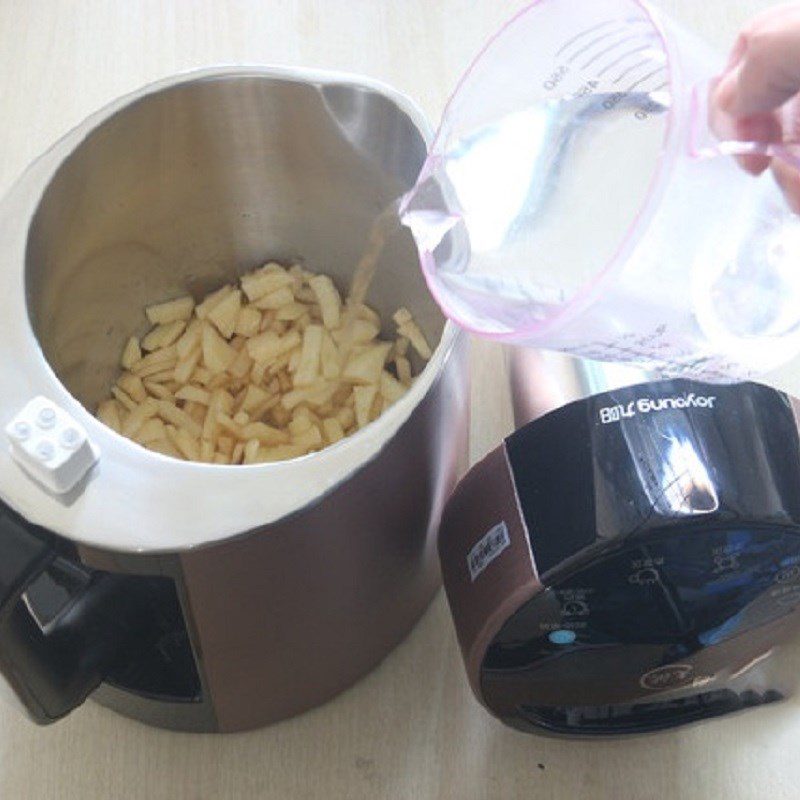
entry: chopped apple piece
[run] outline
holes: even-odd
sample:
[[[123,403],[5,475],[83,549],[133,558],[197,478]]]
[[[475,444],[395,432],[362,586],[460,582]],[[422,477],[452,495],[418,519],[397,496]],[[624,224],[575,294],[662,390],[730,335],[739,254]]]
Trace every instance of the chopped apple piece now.
[[[133,437],[147,420],[153,417],[158,413],[160,401],[148,397],[131,412],[122,424],[122,435],[129,437]]]
[[[322,347],[324,329],[317,325],[309,325],[305,330],[298,364],[295,371],[293,385],[300,388],[310,386],[318,380],[320,369],[320,359]]]
[[[290,438],[288,433],[261,422],[251,422],[244,425],[241,429],[242,438],[252,439],[256,439],[263,444],[268,445],[288,443]]]
[[[132,412],[137,408],[137,403],[125,392],[117,386],[112,386],[111,391],[114,396],[122,405],[126,410]]]
[[[202,430],[201,426],[197,423],[184,411],[168,401],[158,401],[158,407],[157,413],[165,422],[170,423],[176,427],[185,428],[190,435],[199,438],[201,434]]]
[[[283,322],[290,322],[298,320],[308,312],[308,306],[301,303],[292,302],[285,305],[278,309],[275,316],[276,320]]]
[[[181,400],[195,402],[206,406],[210,405],[211,399],[211,394],[207,391],[195,386],[187,385],[178,390],[174,395],[176,399]]]
[[[241,293],[238,289],[230,292],[217,303],[209,312],[207,318],[216,328],[225,339],[229,339],[233,336],[240,310],[241,302]]]
[[[274,265],[268,265],[261,269],[243,276],[241,280],[241,286],[248,298],[252,302],[293,284],[295,280],[279,265],[275,265],[272,269],[268,268]]]
[[[214,455],[215,455],[213,442],[205,439],[200,439],[200,460],[206,463],[213,463]]]
[[[268,400],[270,396],[268,392],[256,385],[249,384],[245,391],[241,405],[241,410],[250,412],[261,404]]]
[[[199,344],[194,350],[187,354],[185,358],[177,363],[174,369],[174,378],[177,382],[182,384],[188,382],[195,370],[200,360],[202,354],[202,350]]]
[[[234,329],[235,334],[246,338],[250,338],[258,334],[261,321],[261,312],[256,308],[249,306],[244,306],[239,311]]]
[[[149,380],[144,380],[143,383],[149,394],[156,399],[161,399],[172,400],[175,396],[166,385],[153,382]]]
[[[253,361],[245,346],[238,353],[226,370],[235,378],[244,379],[253,366]]]
[[[403,384],[386,371],[381,374],[380,387],[380,392],[384,399],[390,404],[397,402],[405,393],[408,389]]]
[[[175,351],[179,360],[183,360],[192,352],[200,346],[203,323],[198,319],[194,319],[189,322],[185,331],[175,344]]]
[[[320,307],[322,319],[325,328],[332,330],[339,327],[340,323],[342,302],[341,297],[331,278],[325,275],[318,275],[309,279],[308,283],[315,296]]]
[[[266,363],[279,357],[299,346],[302,340],[298,331],[291,331],[282,336],[269,331],[248,340],[246,347],[253,361]]]
[[[149,306],[145,310],[146,315],[151,324],[156,325],[163,325],[179,321],[186,321],[190,319],[195,305],[193,298],[189,296],[184,296],[179,298],[161,303]]]
[[[373,341],[380,333],[380,328],[371,321],[359,319],[355,319],[347,329],[340,329],[333,331],[333,338],[341,345],[347,344],[354,345],[369,343]]]
[[[204,299],[202,303],[195,308],[195,313],[198,319],[204,320],[217,304],[223,300],[227,295],[233,291],[232,285],[226,285],[208,295]]]
[[[288,460],[305,455],[307,451],[304,447],[294,444],[286,444],[272,447],[263,447],[259,449],[258,458],[258,462],[274,462]]]
[[[152,351],[164,348],[176,342],[186,328],[186,322],[181,320],[159,325],[152,330],[142,339],[141,344],[142,349],[148,351]]]
[[[130,370],[142,357],[142,353],[139,341],[136,337],[130,337],[126,343],[121,358],[121,365],[123,369]]]
[[[258,439],[251,439],[246,442],[244,449],[243,460],[243,464],[251,464],[256,463],[260,444]]]
[[[203,363],[212,373],[219,373],[224,372],[237,356],[237,352],[227,343],[211,325],[205,324],[202,333],[202,341]]]
[[[358,427],[362,428],[370,422],[371,411],[373,402],[377,394],[377,388],[374,384],[369,386],[356,386],[353,391],[355,402],[355,416]]]
[[[140,444],[148,446],[151,442],[166,438],[166,429],[162,420],[157,418],[151,418],[145,422],[133,438]]]
[[[267,294],[253,301],[255,307],[262,310],[278,310],[285,306],[294,305],[294,295],[289,287],[284,287]]]
[[[147,396],[147,392],[142,380],[138,375],[126,372],[121,375],[117,382],[118,386],[129,395],[132,399],[138,403],[144,401]]]
[[[166,367],[173,366],[177,361],[177,350],[175,346],[169,346],[148,354],[135,363],[131,371],[143,378],[150,374],[160,371]]]
[[[428,360],[432,357],[432,352],[423,333],[407,309],[401,308],[394,314],[393,318],[398,328],[398,333],[409,340],[412,346],[423,359]]]
[[[400,382],[407,387],[411,385],[412,379],[411,366],[409,360],[402,356],[395,357],[395,365]]]
[[[97,417],[105,424],[119,434],[121,431],[121,424],[119,408],[116,400],[110,399],[102,402],[98,405]]]
[[[166,438],[152,441],[147,444],[148,449],[164,455],[183,460],[183,456],[173,444]]]
[[[337,418],[327,418],[322,422],[325,438],[328,444],[334,444],[344,438],[345,434],[341,424]]]
[[[391,346],[387,343],[373,345],[360,352],[356,351],[352,353],[342,373],[342,378],[349,382],[362,385],[378,384]]]

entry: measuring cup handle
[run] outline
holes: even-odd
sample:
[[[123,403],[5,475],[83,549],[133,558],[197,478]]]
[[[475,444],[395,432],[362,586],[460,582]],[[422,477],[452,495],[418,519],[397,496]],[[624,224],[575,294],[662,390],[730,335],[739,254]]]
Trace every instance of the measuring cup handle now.
[[[739,136],[735,119],[721,110],[715,108],[711,98],[719,79],[715,78],[694,86],[691,92],[688,129],[689,135],[688,148],[689,156],[695,160],[706,160],[723,156],[761,155],[783,161],[795,168],[800,169],[800,141],[763,142],[744,140]]]

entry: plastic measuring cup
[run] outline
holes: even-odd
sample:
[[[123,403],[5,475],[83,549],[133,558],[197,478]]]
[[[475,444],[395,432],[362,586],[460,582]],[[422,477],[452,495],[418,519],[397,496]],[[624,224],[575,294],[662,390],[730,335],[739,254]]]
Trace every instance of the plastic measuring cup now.
[[[721,57],[648,4],[634,0],[539,0],[519,13],[485,47],[457,86],[416,186],[401,202],[401,218],[414,234],[429,287],[447,314],[469,330],[497,340],[559,350],[594,359],[639,362],[647,369],[714,380],[745,379],[779,366],[800,350],[800,219],[792,214],[769,173],[756,179],[740,170],[731,155],[750,152],[767,153],[799,164],[798,149],[784,143],[739,142],[711,132],[708,117],[708,84],[724,65]]]

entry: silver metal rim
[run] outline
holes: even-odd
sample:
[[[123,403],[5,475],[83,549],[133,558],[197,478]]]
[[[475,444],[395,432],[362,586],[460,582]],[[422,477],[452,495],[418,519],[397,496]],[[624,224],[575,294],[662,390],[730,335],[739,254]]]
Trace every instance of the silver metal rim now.
[[[235,467],[180,462],[143,449],[102,425],[66,390],[47,363],[28,320],[24,284],[25,252],[28,223],[47,184],[63,159],[90,131],[124,107],[152,93],[183,83],[235,76],[256,75],[315,84],[347,83],[383,94],[407,114],[428,143],[433,132],[420,110],[409,98],[386,85],[366,77],[337,72],[281,67],[236,65],[216,67],[182,73],[151,84],[114,101],[64,136],[26,170],[0,204],[0,247],[6,258],[0,274],[0,295],[7,299],[4,337],[0,337],[0,428],[4,427],[26,403],[36,395],[44,395],[66,410],[83,426],[101,454],[99,463],[72,494],[54,497],[22,471],[5,448],[0,453],[0,498],[29,520],[77,542],[123,552],[153,552],[183,550],[217,542],[279,520],[319,500],[377,456],[386,443],[394,437],[437,380],[461,332],[448,321],[434,355],[407,395],[363,431],[321,452],[288,462]]]

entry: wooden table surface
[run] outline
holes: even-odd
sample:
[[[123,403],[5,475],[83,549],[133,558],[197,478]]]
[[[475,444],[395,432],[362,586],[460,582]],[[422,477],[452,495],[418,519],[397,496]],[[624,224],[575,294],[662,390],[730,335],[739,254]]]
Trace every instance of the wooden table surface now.
[[[52,728],[38,728],[3,705],[0,709],[0,799],[49,800],[304,798],[495,800],[569,798],[601,800],[780,800],[800,797],[800,704],[795,702],[695,728],[623,742],[568,742],[526,736],[507,730],[480,709],[468,691],[446,603],[441,593],[412,634],[377,670],[334,701],[299,718],[253,733],[221,737],[177,734],[147,728],[89,703]],[[414,97],[432,120],[437,118],[451,87],[485,37],[522,4],[519,0],[0,0],[0,191],[5,190],[26,164],[59,136],[114,97],[174,72],[216,63],[270,63],[326,67],[374,75]],[[473,457],[489,451],[511,426],[507,398],[497,374],[498,352],[480,344],[475,348]],[[765,0],[661,0],[667,10],[721,48],[728,45],[741,21],[770,3]],[[793,367],[782,374],[783,386],[800,388],[800,371]]]

